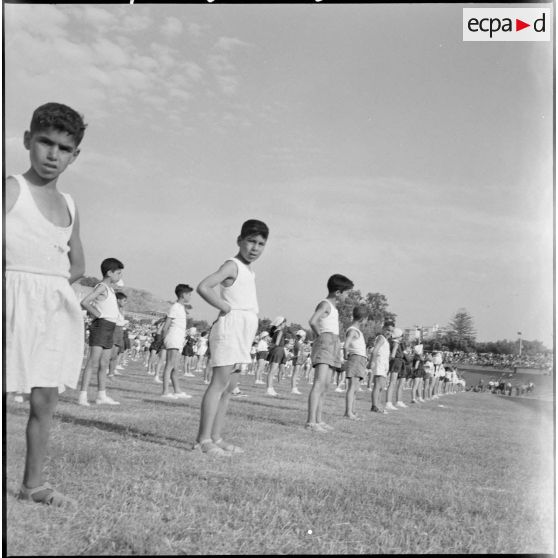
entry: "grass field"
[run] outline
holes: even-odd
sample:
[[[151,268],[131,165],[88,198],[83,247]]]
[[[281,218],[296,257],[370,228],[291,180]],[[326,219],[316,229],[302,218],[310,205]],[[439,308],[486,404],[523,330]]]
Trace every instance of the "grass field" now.
[[[132,362],[123,375],[113,381],[109,394],[123,403],[118,407],[78,407],[76,391],[62,394],[52,431],[46,476],[55,486],[78,500],[79,508],[69,511],[19,502],[15,497],[22,475],[27,404],[16,404],[9,397],[5,409],[5,552],[10,555],[247,554],[338,553],[554,553],[554,415],[552,402],[471,392],[461,393],[383,415],[370,413],[369,391],[358,392],[359,423],[343,419],[344,394],[329,391],[325,418],[336,430],[324,435],[303,430],[309,386],[301,382],[302,396],[291,396],[286,381],[278,386],[279,399],[265,398],[263,386],[252,386],[253,376],[242,376],[242,388],[248,397],[231,401],[227,438],[245,447],[246,453],[228,458],[211,458],[190,449],[197,430],[201,397],[205,387],[200,378],[182,380],[183,388],[195,397],[185,401],[160,401],[160,389],[139,363]]]

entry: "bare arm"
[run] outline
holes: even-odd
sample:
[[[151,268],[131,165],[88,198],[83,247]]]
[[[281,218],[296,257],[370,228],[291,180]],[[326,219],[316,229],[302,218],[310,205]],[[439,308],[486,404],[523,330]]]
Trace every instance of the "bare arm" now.
[[[100,313],[97,309],[94,304],[97,300],[101,300],[107,297],[107,287],[101,283],[96,286],[94,290],[83,298],[81,302],[81,306],[90,314],[97,318],[100,317]]]
[[[85,269],[85,261],[83,249],[80,237],[79,220],[78,212],[76,207],[74,224],[71,236],[68,243],[70,248],[69,256],[70,264],[70,276],[69,281],[71,285],[73,283],[78,279],[84,275]]]
[[[224,314],[230,313],[231,309],[230,305],[223,300],[215,291],[214,288],[228,279],[236,279],[238,272],[236,264],[229,260],[222,265],[217,271],[211,274],[201,281],[197,287],[196,291],[206,302],[218,309]]]
[[[318,326],[320,319],[327,316],[330,312],[330,308],[329,304],[324,301],[321,301],[316,308],[314,313],[309,320],[309,324],[313,332],[317,335],[319,335],[319,331]]]
[[[358,338],[358,334],[352,329],[346,332],[345,342],[343,350],[344,355],[344,359],[347,360],[348,356],[347,345],[352,341],[357,339]]]
[[[379,335],[378,337],[376,337],[374,346],[370,354],[370,357],[368,362],[368,366],[370,369],[372,361],[376,358],[381,344],[380,337]]]
[[[172,320],[168,315],[165,321],[162,331],[163,340],[165,338],[171,325],[172,321]]]
[[[19,195],[19,185],[16,179],[10,176],[5,182],[5,193],[4,206],[6,214],[12,209],[16,202]]]
[[[397,340],[393,342],[393,347],[390,356],[391,359],[394,359],[396,354],[399,343]]]

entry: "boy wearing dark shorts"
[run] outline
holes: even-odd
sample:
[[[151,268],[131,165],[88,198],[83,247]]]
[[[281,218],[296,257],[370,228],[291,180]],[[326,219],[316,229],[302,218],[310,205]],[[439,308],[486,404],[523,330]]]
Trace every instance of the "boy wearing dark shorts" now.
[[[90,351],[88,359],[86,363],[81,382],[78,404],[84,406],[89,406],[87,392],[92,373],[96,371],[98,382],[98,392],[96,400],[97,404],[119,405],[120,403],[109,397],[106,393],[106,371],[108,367],[114,341],[114,332],[119,313],[114,287],[121,279],[124,266],[120,261],[114,258],[106,258],[101,265],[101,271],[104,279],[81,301],[81,306],[94,317],[90,327],[89,343]]]

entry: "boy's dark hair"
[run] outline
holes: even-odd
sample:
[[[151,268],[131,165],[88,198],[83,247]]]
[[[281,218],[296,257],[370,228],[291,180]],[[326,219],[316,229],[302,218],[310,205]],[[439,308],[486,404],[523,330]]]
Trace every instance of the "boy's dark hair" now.
[[[363,305],[358,305],[353,308],[353,320],[358,321],[360,321],[368,317],[369,311],[367,307]]]
[[[178,284],[175,289],[175,293],[177,298],[180,299],[183,293],[188,293],[193,291],[193,288],[186,284]]]
[[[106,258],[101,264],[101,270],[103,277],[106,277],[109,271],[113,272],[124,268],[124,264],[116,258]]]
[[[116,298],[119,300],[126,299],[128,298],[126,294],[120,291],[118,292],[116,292]]]
[[[50,128],[60,131],[66,132],[74,138],[77,147],[81,142],[83,138],[86,126],[81,115],[67,105],[51,102],[38,107],[33,113],[30,125],[30,134]]]
[[[329,293],[333,293],[337,291],[344,292],[353,288],[354,284],[351,280],[344,276],[340,274],[333,274],[328,280],[327,284],[327,288]]]
[[[255,219],[251,219],[244,222],[241,228],[240,237],[242,239],[252,236],[261,235],[265,239],[267,239],[269,235],[269,229],[267,225],[263,222]]]

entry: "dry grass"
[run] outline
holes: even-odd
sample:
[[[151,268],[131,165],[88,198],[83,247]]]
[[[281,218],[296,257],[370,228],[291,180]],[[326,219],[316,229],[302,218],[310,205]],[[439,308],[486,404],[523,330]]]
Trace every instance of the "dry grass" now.
[[[62,396],[52,433],[46,475],[51,482],[80,502],[75,513],[19,502],[14,496],[21,479],[27,406],[8,401],[6,411],[6,549],[8,555],[188,554],[401,553],[554,553],[553,413],[551,404],[467,392],[385,415],[369,414],[369,392],[358,393],[361,422],[343,420],[344,394],[329,392],[326,418],[337,430],[324,436],[304,431],[308,386],[301,384],[302,396],[290,396],[286,381],[276,389],[284,395],[276,400],[263,397],[264,388],[251,386],[252,376],[243,377],[243,389],[250,397],[231,401],[228,439],[243,445],[247,453],[224,460],[211,458],[189,450],[197,432],[200,399],[205,387],[199,378],[183,380],[183,387],[195,396],[186,402],[163,402],[158,399],[159,389],[135,362],[124,376],[115,380],[109,393],[123,402],[119,408],[77,407],[75,392]]]

